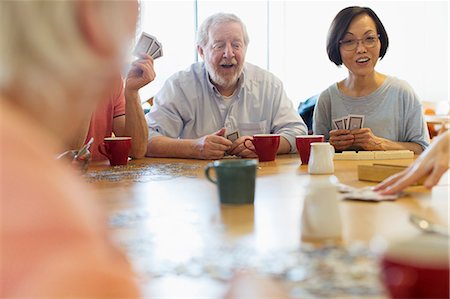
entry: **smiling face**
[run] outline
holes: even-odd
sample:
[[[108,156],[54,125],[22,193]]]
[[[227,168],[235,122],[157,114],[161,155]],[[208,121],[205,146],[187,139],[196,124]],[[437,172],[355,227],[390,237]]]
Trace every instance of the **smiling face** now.
[[[208,33],[208,43],[203,47],[199,46],[198,51],[203,60],[204,60],[205,66],[213,83],[220,91],[225,90],[227,91],[235,88],[239,77],[241,75],[245,59],[246,50],[246,46],[244,42],[244,35],[243,30],[240,24],[235,22],[230,22],[226,23],[220,23],[211,26]]]
[[[374,73],[375,66],[379,58],[381,45],[375,23],[371,17],[366,14],[362,14],[354,18],[342,40],[342,43],[340,47],[340,52],[343,64],[345,65],[351,74],[358,76],[366,76]],[[352,40],[357,42],[356,48],[353,50],[345,50],[343,44]],[[376,40],[373,47],[367,47],[366,41],[372,42],[374,38]]]

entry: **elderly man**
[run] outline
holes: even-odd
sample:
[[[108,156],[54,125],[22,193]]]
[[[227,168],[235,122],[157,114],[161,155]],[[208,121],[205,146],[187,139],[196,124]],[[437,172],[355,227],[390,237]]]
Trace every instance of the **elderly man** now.
[[[179,72],[169,78],[160,92],[155,96],[154,105],[146,117],[149,128],[149,141],[146,156],[206,159],[220,159],[226,154],[244,157],[255,157],[254,153],[244,147],[244,140],[254,134],[261,133],[270,133],[282,135],[278,154],[296,152],[295,136],[305,134],[307,129],[302,119],[295,111],[291,102],[285,94],[281,81],[270,73],[254,65],[245,62],[245,56],[249,40],[245,26],[239,18],[232,14],[219,13],[211,16],[205,20],[199,29],[197,40],[197,49],[204,62],[195,63],[188,70]],[[238,135],[237,139],[229,137]]]

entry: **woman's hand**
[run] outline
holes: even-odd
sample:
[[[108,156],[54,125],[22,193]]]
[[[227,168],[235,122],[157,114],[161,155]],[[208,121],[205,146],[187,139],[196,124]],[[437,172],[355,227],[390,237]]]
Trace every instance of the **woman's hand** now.
[[[337,130],[333,130],[329,132],[330,135],[329,142],[332,146],[333,145],[336,150],[344,150],[348,148],[353,145],[354,141],[354,136],[355,135],[351,134],[350,130],[345,130],[339,129]]]
[[[71,163],[72,167],[83,175],[87,170],[91,160],[91,154],[89,150],[84,151],[83,155],[78,156],[78,150],[70,150],[63,153],[58,156],[57,157],[58,160],[62,160]]]
[[[364,150],[371,151],[384,150],[383,145],[383,139],[378,137],[374,135],[370,128],[360,128],[362,129],[358,129],[350,131],[350,132],[354,137],[354,139],[353,146]]]
[[[130,70],[127,76],[126,81],[125,92],[138,92],[139,89],[145,86],[156,78],[156,74],[154,70],[153,62],[153,58],[149,55],[143,53],[143,57],[133,62]]]

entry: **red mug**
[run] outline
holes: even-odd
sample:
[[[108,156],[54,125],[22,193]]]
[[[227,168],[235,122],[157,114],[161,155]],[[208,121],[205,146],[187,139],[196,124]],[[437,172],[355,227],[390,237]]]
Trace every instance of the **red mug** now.
[[[449,298],[449,246],[447,237],[431,234],[423,234],[411,239],[398,242],[390,246],[387,251],[383,254],[381,261],[381,278],[391,298]]]
[[[296,136],[296,145],[302,164],[308,164],[309,159],[310,155],[311,143],[318,142],[324,142],[325,140],[324,135],[299,135],[301,136]]]
[[[260,162],[274,161],[279,147],[281,135],[273,134],[257,134],[252,136],[254,139],[248,138],[244,140],[244,146],[248,149],[256,153]],[[247,140],[253,143],[255,149],[248,147],[246,144]]]
[[[98,145],[98,149],[100,153],[108,158],[111,166],[123,165],[127,165],[128,161],[128,157],[131,149],[131,137],[110,137],[104,138],[104,142]]]

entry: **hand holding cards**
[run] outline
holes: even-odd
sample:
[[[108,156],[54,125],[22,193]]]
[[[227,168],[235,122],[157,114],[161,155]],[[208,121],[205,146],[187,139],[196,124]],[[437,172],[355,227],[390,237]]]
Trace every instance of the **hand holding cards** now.
[[[226,135],[226,138],[231,141],[234,142],[239,138],[239,131],[235,131],[231,133]]]
[[[154,59],[156,59],[163,56],[162,44],[153,36],[144,32],[142,32],[142,33],[134,50],[133,49],[133,53],[136,57],[140,57],[141,53],[145,53],[149,55]]]
[[[364,121],[365,115],[357,115],[349,114],[348,116],[335,119],[333,119],[333,126],[336,131],[330,131],[330,143],[334,146],[336,150],[344,150],[354,145],[355,140],[357,135],[353,135],[353,132],[348,132],[350,131],[362,129],[364,125]]]

